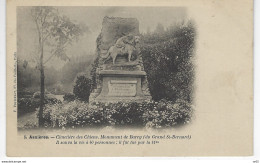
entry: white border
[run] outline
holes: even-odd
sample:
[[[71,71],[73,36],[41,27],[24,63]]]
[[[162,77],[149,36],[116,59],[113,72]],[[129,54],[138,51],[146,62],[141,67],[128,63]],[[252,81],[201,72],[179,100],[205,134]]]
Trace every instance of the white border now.
[[[260,141],[259,143],[260,137],[260,110],[259,112],[260,104],[260,79],[260,55],[259,57],[260,51],[260,6],[260,1],[255,0],[254,3],[255,7],[254,5],[254,154],[256,159],[257,157],[259,161],[260,157]]]
[[[0,70],[0,104],[0,161],[4,160],[1,158],[6,156],[6,111],[6,4],[5,0],[1,0],[0,3],[0,67],[1,65]]]

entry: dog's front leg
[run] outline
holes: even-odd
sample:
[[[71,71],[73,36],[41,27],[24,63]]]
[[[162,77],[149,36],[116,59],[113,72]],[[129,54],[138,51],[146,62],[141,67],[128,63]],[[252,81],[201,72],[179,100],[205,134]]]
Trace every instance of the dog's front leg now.
[[[129,63],[131,61],[131,57],[132,53],[129,53],[128,58]]]

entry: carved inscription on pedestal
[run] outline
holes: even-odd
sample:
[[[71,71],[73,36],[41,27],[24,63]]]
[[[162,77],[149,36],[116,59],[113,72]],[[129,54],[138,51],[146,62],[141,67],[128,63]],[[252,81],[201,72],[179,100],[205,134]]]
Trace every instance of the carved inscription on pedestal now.
[[[115,96],[119,97],[124,96],[132,97],[136,96],[136,89],[137,81],[133,81],[117,80],[111,80],[108,84],[108,96]]]

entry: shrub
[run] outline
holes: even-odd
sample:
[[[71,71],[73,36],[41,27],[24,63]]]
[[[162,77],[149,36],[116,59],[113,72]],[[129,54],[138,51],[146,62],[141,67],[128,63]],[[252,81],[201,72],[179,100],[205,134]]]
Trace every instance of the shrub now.
[[[64,101],[70,102],[75,100],[75,95],[72,93],[66,93],[63,97]]]
[[[154,104],[153,102],[153,107],[148,108],[143,115],[144,120],[146,123],[146,127],[156,128],[167,127],[171,127],[185,124],[190,122],[191,120],[192,115],[193,111],[192,105],[184,101],[176,100],[178,101],[174,103],[170,101],[162,100],[159,103],[155,102]]]
[[[108,124],[122,126],[126,126],[124,125],[131,126],[139,126],[143,125],[143,121],[142,116],[144,112],[145,108],[141,108],[141,106],[139,103],[135,102],[126,103],[120,102],[116,102],[118,103],[97,103],[91,104],[95,106],[96,105],[99,109],[104,111],[104,115],[105,121],[103,121],[107,123]]]
[[[178,99],[182,99],[191,102],[192,98],[194,75],[194,67],[192,62],[194,54],[195,41],[196,33],[194,25],[192,21],[188,21],[187,23],[177,24],[174,25],[165,30],[158,30],[153,33],[144,34],[143,38],[143,42],[141,46],[141,52],[143,60],[144,68],[147,73],[147,77],[149,84],[149,88],[154,101],[159,101],[162,99],[166,99],[170,101],[174,101]]]
[[[45,106],[47,104],[53,105],[51,104],[56,104],[59,103],[57,104],[62,103],[60,100],[54,97],[54,98],[47,97],[45,100],[45,104],[44,102]]]
[[[83,75],[79,76],[78,76],[75,83],[74,87],[73,92],[76,98],[82,101],[89,101],[89,98],[91,90],[91,79],[88,78]]]
[[[50,92],[45,91],[45,96],[46,100],[48,98],[55,98],[55,96],[54,95],[49,93]],[[41,92],[39,91],[38,91],[33,94],[33,98],[38,99],[40,99]]]
[[[27,90],[25,90],[17,92],[18,98],[28,98],[33,96],[33,92],[31,92]]]
[[[36,111],[36,110],[40,105],[40,99],[34,98],[19,98],[18,101],[18,116],[20,116],[26,113],[32,112]],[[61,101],[55,98],[46,98],[45,101],[45,106],[46,104],[50,104],[52,105],[57,103],[61,103]]]
[[[125,103],[121,102],[111,103],[94,103],[90,104],[75,100],[77,101],[66,103],[57,103],[53,105],[46,105],[45,110],[44,108],[43,116],[46,122],[47,126],[53,127],[64,128],[70,127],[74,128],[77,127],[110,125],[121,126],[143,126],[155,128],[167,127],[171,127],[185,124],[190,122],[192,116],[193,110],[192,106],[188,103],[184,101],[178,100],[175,103],[170,101],[162,100],[159,102],[150,101],[146,101],[141,103],[133,102]]]
[[[35,111],[38,106],[39,108],[40,103],[40,99],[28,98],[19,98],[18,101],[18,116],[23,115],[23,114]]]
[[[46,105],[46,106],[43,113],[43,117],[48,126],[55,127],[76,127],[93,126],[93,125],[97,126],[101,125],[101,122],[103,118],[103,114],[102,111],[98,110],[97,107],[89,105],[86,103],[78,101],[74,101],[72,102],[60,104],[62,103],[60,103],[52,105]]]

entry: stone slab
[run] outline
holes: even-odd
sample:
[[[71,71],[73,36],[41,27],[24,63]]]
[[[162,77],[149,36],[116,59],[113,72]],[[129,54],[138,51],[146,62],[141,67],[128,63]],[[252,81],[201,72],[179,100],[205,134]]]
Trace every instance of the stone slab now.
[[[122,77],[131,76],[135,77],[134,76],[138,77],[147,75],[146,74],[146,72],[144,71],[125,71],[121,70],[123,71],[113,70],[103,70],[99,72],[100,76],[120,76]]]
[[[133,76],[120,76],[122,75],[116,76],[118,75],[113,76],[107,75],[109,76],[103,76],[102,79],[102,88],[101,93],[97,96],[95,100],[100,101],[110,101],[108,102],[117,101],[142,101],[146,99],[148,99],[147,98],[142,91],[141,83],[142,85],[142,80],[141,76],[137,77]]]
[[[108,96],[120,97],[124,96],[128,97],[132,97],[136,96],[136,87],[137,81],[135,80],[126,81],[122,80],[111,80],[109,84],[108,85]]]

